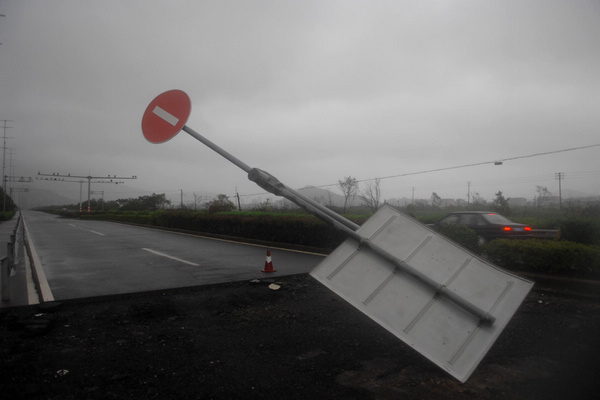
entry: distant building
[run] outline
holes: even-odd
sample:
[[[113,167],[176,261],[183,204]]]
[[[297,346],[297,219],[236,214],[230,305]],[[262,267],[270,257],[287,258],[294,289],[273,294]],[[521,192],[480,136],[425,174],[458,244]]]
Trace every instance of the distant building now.
[[[457,202],[456,199],[441,199],[440,206],[442,208],[450,207],[454,207],[457,206]]]
[[[520,197],[518,198],[508,198],[507,201],[509,205],[509,207],[516,208],[521,207],[525,207],[528,205],[528,201],[526,198]]]

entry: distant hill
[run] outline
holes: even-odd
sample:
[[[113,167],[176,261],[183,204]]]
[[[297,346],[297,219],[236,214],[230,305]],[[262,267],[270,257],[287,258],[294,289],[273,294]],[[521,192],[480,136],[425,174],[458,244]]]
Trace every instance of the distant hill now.
[[[30,209],[43,206],[58,205],[75,204],[79,203],[79,198],[70,198],[50,190],[38,189],[29,187],[28,192],[13,193],[13,199],[21,209]],[[87,201],[87,196],[85,200]]]
[[[344,196],[340,194],[332,192],[328,190],[311,186],[307,186],[300,189],[297,189],[301,194],[323,205],[329,206],[344,207]],[[359,204],[359,200],[355,198],[353,203],[355,205]],[[349,207],[353,204],[348,204]]]

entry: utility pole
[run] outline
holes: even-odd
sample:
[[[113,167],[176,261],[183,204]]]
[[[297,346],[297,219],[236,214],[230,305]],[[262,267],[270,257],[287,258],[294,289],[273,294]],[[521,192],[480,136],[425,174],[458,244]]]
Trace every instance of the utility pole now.
[[[238,211],[242,212],[241,207],[240,196],[238,192],[237,187],[235,187],[235,191],[236,193],[235,197],[237,198],[238,207]]]
[[[6,178],[10,178],[12,176],[13,172],[13,149],[9,148],[10,152],[9,153],[8,175],[10,175]],[[7,181],[7,185],[9,193],[13,193],[11,192],[12,186],[12,182],[13,181],[9,180]]]
[[[3,196],[3,212],[7,211],[6,210],[6,189],[5,166],[6,143],[7,136],[6,135],[6,130],[14,127],[7,126],[8,121],[9,122],[14,122],[13,120],[9,120],[3,119],[4,120],[0,120],[1,121],[3,122],[3,147],[2,145],[3,151],[2,170],[3,184],[2,182]]]
[[[470,187],[471,183],[472,182],[468,181],[468,191],[467,195],[468,205],[470,205]]]
[[[562,193],[561,182],[565,177],[565,176],[564,172],[557,172],[556,174],[555,172],[555,177],[558,181],[559,185],[559,209],[562,209]]]
[[[121,180],[128,179],[137,179],[137,176],[125,177],[119,177],[115,175],[101,176],[95,176],[87,175],[89,176],[75,175],[69,174],[65,175],[57,173],[45,174],[38,172],[38,176],[52,177],[44,180],[66,181],[64,178],[74,178],[87,179],[88,183],[88,202],[87,213],[90,214],[91,187],[91,183],[92,179],[97,180],[93,183],[115,183],[113,184],[125,183]],[[80,182],[78,181],[72,181],[66,180],[69,182]]]
[[[6,17],[6,15],[2,14],[0,14],[0,17]],[[2,45],[2,42],[0,42],[0,45]]]

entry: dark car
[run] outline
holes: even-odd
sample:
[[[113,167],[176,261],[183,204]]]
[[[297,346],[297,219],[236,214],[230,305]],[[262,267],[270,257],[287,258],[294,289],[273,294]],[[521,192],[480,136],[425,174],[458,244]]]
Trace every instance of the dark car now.
[[[466,226],[473,230],[482,238],[486,241],[498,238],[528,238],[531,234],[531,227],[520,223],[516,223],[497,213],[484,211],[466,211],[464,212],[454,212],[446,216],[437,223],[437,225],[449,225],[454,224]]]

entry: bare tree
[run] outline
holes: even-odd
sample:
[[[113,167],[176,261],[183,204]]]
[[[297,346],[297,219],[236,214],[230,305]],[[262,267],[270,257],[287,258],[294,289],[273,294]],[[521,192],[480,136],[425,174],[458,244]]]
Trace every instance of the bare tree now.
[[[536,184],[536,193],[537,191],[538,195],[536,198],[537,206],[540,207],[545,203],[547,199],[551,194],[551,192],[546,188],[548,187],[538,186]]]
[[[234,203],[229,200],[229,196],[225,194],[218,194],[217,198],[207,203],[207,208],[209,213],[211,213],[231,211],[235,209]]]
[[[198,195],[194,192],[193,193],[194,200],[193,207],[194,211],[196,211],[198,207],[199,201],[201,204],[201,201],[202,197]]]
[[[442,201],[440,197],[439,196],[436,192],[432,192],[431,199],[432,206],[440,206]]]
[[[343,213],[345,213],[347,208],[348,203],[352,203],[359,189],[358,183],[357,179],[350,176],[348,176],[341,180],[338,181],[338,186],[342,192],[344,197]]]
[[[473,204],[476,205],[485,203],[485,200],[480,195],[478,192],[472,192],[474,193],[470,196],[473,200]]]
[[[360,197],[362,200],[363,204],[370,208],[374,212],[376,212],[380,205],[381,199],[381,193],[380,180],[381,179],[377,178],[371,181],[367,181]]]
[[[509,214],[510,210],[508,199],[504,198],[502,191],[498,191],[495,195],[496,195],[496,198],[493,203],[497,212],[507,215]]]

